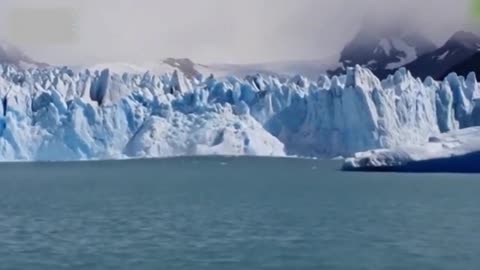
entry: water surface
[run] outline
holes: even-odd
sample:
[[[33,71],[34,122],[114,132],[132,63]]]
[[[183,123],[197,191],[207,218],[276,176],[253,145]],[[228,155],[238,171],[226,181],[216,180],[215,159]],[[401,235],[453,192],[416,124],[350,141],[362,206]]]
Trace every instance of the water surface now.
[[[352,173],[339,171],[340,162],[307,160],[250,158],[180,158],[167,160],[141,160],[75,163],[0,164],[0,257],[1,269],[207,269],[460,269],[480,269],[480,175]]]

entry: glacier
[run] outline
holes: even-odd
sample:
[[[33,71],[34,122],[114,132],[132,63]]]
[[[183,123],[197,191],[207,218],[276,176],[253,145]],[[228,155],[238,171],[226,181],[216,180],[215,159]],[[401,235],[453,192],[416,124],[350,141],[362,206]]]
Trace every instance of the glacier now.
[[[418,145],[403,146],[390,149],[378,149],[355,154],[354,157],[346,159],[342,169],[349,171],[387,171],[410,172],[445,172],[468,173],[480,173],[480,166],[478,165],[480,161],[480,127],[471,127],[463,129],[452,131],[435,137],[431,137],[428,142]]]
[[[392,148],[407,144],[419,144],[427,142],[430,137],[480,124],[480,94],[476,77],[473,73],[465,78],[451,73],[443,82],[428,78],[423,81],[415,78],[403,68],[381,81],[370,71],[359,66],[348,69],[344,75],[331,77],[321,76],[315,81],[299,76],[284,78],[261,75],[251,75],[241,79],[233,76],[218,79],[213,76],[203,76],[191,79],[176,71],[160,75],[149,73],[115,73],[109,70],[73,70],[67,67],[18,69],[8,65],[0,65],[0,161],[46,161],[166,157],[186,155],[231,155],[292,156],[327,158],[339,156],[348,156],[371,149]]]

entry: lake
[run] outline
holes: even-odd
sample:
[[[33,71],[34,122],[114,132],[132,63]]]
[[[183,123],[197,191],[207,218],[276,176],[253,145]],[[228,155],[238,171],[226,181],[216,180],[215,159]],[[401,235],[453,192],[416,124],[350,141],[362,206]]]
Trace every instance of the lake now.
[[[0,269],[68,269],[243,269],[463,269],[480,269],[480,175],[359,173],[338,171],[342,162],[295,159],[242,158],[193,158],[65,163],[30,163],[0,164]]]

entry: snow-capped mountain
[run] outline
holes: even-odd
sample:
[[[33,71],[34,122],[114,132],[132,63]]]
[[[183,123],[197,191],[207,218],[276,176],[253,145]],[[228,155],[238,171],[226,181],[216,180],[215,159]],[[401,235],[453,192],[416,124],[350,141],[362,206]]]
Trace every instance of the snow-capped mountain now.
[[[93,70],[99,70],[108,69],[118,74],[129,73],[142,74],[148,72],[153,74],[160,75],[167,73],[172,73],[176,70],[189,79],[199,79],[212,74],[218,78],[225,78],[231,76],[235,76],[239,78],[243,78],[250,75],[260,74],[266,76],[275,76],[285,78],[300,75],[316,81],[320,75],[326,74],[326,71],[338,66],[333,58],[327,58],[323,60],[308,60],[286,61],[264,63],[252,64],[224,64],[220,63],[208,64],[201,64],[187,58],[168,58],[159,61],[147,63],[128,63],[124,62],[110,63],[101,63],[88,66],[78,66],[73,69],[78,72],[86,69]]]
[[[243,78],[249,75],[260,74],[266,76],[276,76],[284,78],[300,75],[310,79],[315,80],[321,75],[326,73],[327,70],[337,66],[336,61],[332,58],[327,58],[323,60],[308,60],[286,61],[251,64],[224,64],[220,63],[210,64],[203,64],[195,62],[188,58],[167,58],[156,61],[138,63],[132,62],[109,62],[86,65],[69,66],[68,68],[75,72],[91,71],[108,69],[114,73],[121,74],[125,73],[132,74],[140,74],[149,73],[157,75],[179,73],[184,77],[190,80],[194,79],[199,80],[212,74],[218,78],[225,78],[231,76]],[[45,68],[51,66],[45,63],[39,62],[30,57],[13,45],[7,42],[0,41],[0,64],[12,65],[20,69],[35,68]]]
[[[301,75],[311,80],[316,80],[322,75],[326,74],[328,70],[338,68],[339,65],[335,55],[335,57],[329,57],[318,60],[301,60],[283,61],[263,63],[253,64],[212,64],[207,66],[211,69],[211,73],[218,77],[236,76],[240,78],[243,78],[249,75],[260,74],[266,76],[270,75],[285,78]]]
[[[212,73],[212,69],[205,65],[195,63],[191,60],[187,58],[168,58],[157,61],[138,63],[118,62],[102,63],[86,66],[77,66],[72,69],[78,72],[88,69],[89,70],[99,70],[108,69],[115,73],[121,74],[125,73],[138,74],[143,74],[147,72],[158,75],[160,75],[177,71],[181,73],[186,77],[190,79],[201,79],[201,77]]]
[[[433,77],[435,79],[442,79],[450,73],[463,69],[463,74],[465,74],[469,64],[469,60],[480,51],[480,37],[472,33],[463,31],[459,31],[452,36],[445,44],[436,50],[423,55],[414,61],[404,66],[415,76],[424,79],[429,76]],[[466,64],[465,69],[461,66]],[[472,67],[468,72],[473,71]],[[475,64],[472,61],[471,64]]]
[[[157,157],[187,155],[245,155],[329,157],[346,156],[365,150],[426,142],[431,136],[480,123],[480,97],[476,76],[472,73],[466,79],[452,74],[442,83],[431,79],[421,82],[403,68],[381,82],[371,71],[358,66],[347,70],[347,74],[337,77],[321,76],[319,80],[312,81],[298,75],[286,81],[273,76],[254,75],[241,80],[231,76],[221,81],[212,76],[198,80],[190,80],[178,72],[158,76],[151,74],[116,74],[108,70],[75,72],[67,68],[17,70],[12,66],[1,65],[0,76],[0,160],[82,160],[91,159]]]
[[[341,52],[340,59],[336,60],[332,57],[319,60],[289,61],[253,64],[211,64],[207,65],[196,63],[189,59],[179,59],[171,58],[165,59],[155,64],[146,64],[132,68],[123,68],[126,72],[135,70],[144,72],[149,70],[159,74],[178,70],[189,78],[198,78],[202,75],[212,74],[220,78],[231,76],[243,77],[254,74],[268,75],[286,78],[299,75],[315,81],[319,76],[327,73],[332,76],[346,73],[346,68],[358,65],[369,69],[382,80],[403,66],[411,72],[414,77],[426,78],[430,76],[437,80],[445,78],[449,73],[458,71],[465,76],[471,71],[477,69],[475,54],[480,52],[480,37],[470,32],[460,31],[456,33],[442,46],[437,48],[435,44],[419,33],[413,32],[408,28],[403,26],[393,27],[374,27],[368,23]],[[112,65],[111,70],[122,70]],[[102,66],[107,69],[110,66]],[[97,65],[96,68],[102,67]]]
[[[385,78],[399,68],[404,66],[414,61],[419,57],[437,49],[435,44],[420,34],[415,32],[410,31],[405,27],[396,26],[392,27],[390,26],[380,27],[370,24],[366,24],[357,34],[352,41],[347,44],[341,53],[339,61],[342,66],[335,70],[329,72],[330,75],[337,75],[345,72],[345,69],[357,65],[370,69],[374,74],[380,78]]]
[[[466,76],[467,73],[474,72],[478,78],[479,76],[480,78],[480,52],[477,52],[465,60],[449,68],[449,69],[445,74],[455,73],[459,75]]]

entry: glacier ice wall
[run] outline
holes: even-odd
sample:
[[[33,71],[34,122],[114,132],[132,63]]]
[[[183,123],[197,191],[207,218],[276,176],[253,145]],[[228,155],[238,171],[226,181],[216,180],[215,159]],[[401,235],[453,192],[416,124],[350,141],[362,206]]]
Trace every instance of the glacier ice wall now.
[[[480,124],[480,95],[474,73],[465,78],[451,74],[441,83],[428,78],[423,82],[414,78],[404,68],[380,82],[369,70],[357,66],[342,76],[330,78],[323,76],[317,81],[310,81],[299,76],[286,80],[274,77],[250,76],[240,79],[234,77],[218,80],[212,76],[199,80],[189,80],[177,72],[160,76],[149,74],[115,74],[108,70],[75,72],[67,68],[16,70],[10,66],[2,65],[0,72],[0,160],[73,160],[158,157],[185,155],[253,155],[276,156],[292,155],[318,157],[348,156],[355,152],[376,148],[385,148],[426,141],[431,135]]]

